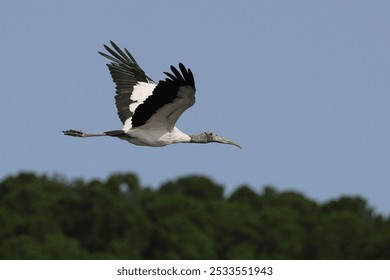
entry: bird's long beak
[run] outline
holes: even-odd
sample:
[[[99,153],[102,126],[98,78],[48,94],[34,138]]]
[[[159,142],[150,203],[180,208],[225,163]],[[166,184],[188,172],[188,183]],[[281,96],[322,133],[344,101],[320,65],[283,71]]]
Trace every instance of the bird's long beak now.
[[[215,142],[221,143],[224,144],[228,144],[233,145],[241,149],[243,148],[239,145],[239,144],[232,141],[226,138],[216,135],[214,135],[213,140]]]

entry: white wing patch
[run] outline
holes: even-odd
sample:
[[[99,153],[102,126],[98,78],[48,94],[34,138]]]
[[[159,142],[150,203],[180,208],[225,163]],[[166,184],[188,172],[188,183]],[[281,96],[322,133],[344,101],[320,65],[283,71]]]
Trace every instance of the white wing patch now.
[[[129,110],[134,114],[135,111],[137,107],[143,103],[150,95],[152,95],[153,91],[156,86],[156,84],[152,82],[150,83],[142,82],[138,82],[133,88],[133,90],[130,99],[135,102],[132,102],[129,106]],[[131,118],[130,118],[125,121],[124,127],[124,131],[126,131],[132,128],[132,123]]]

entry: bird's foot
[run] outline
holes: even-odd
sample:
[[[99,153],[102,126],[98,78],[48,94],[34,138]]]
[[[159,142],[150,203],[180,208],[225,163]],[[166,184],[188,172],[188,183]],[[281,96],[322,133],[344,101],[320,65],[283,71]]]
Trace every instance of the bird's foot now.
[[[81,131],[71,129],[69,130],[63,131],[64,135],[66,135],[76,137],[83,137],[84,135],[85,134]]]

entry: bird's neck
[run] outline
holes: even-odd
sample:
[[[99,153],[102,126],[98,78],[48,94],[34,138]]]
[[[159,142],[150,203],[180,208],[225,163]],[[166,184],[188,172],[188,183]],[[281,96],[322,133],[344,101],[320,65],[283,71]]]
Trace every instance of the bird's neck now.
[[[201,134],[192,134],[188,135],[190,136],[190,142],[193,143],[206,143],[208,142],[206,136],[205,137],[204,133],[199,133]]]

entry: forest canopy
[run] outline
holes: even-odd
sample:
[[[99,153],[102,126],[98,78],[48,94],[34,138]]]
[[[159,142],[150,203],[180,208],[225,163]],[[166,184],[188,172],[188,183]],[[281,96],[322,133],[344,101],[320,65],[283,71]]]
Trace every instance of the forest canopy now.
[[[390,259],[390,219],[379,214],[369,207],[364,198],[344,196],[321,204],[293,191],[278,192],[274,187],[266,187],[259,193],[247,186],[239,186],[232,194],[224,195],[224,187],[203,176],[187,176],[163,183],[156,189],[140,186],[137,176],[132,173],[113,174],[105,180],[67,180],[59,176],[38,175],[33,173],[22,173],[3,179],[0,183],[0,259]]]

